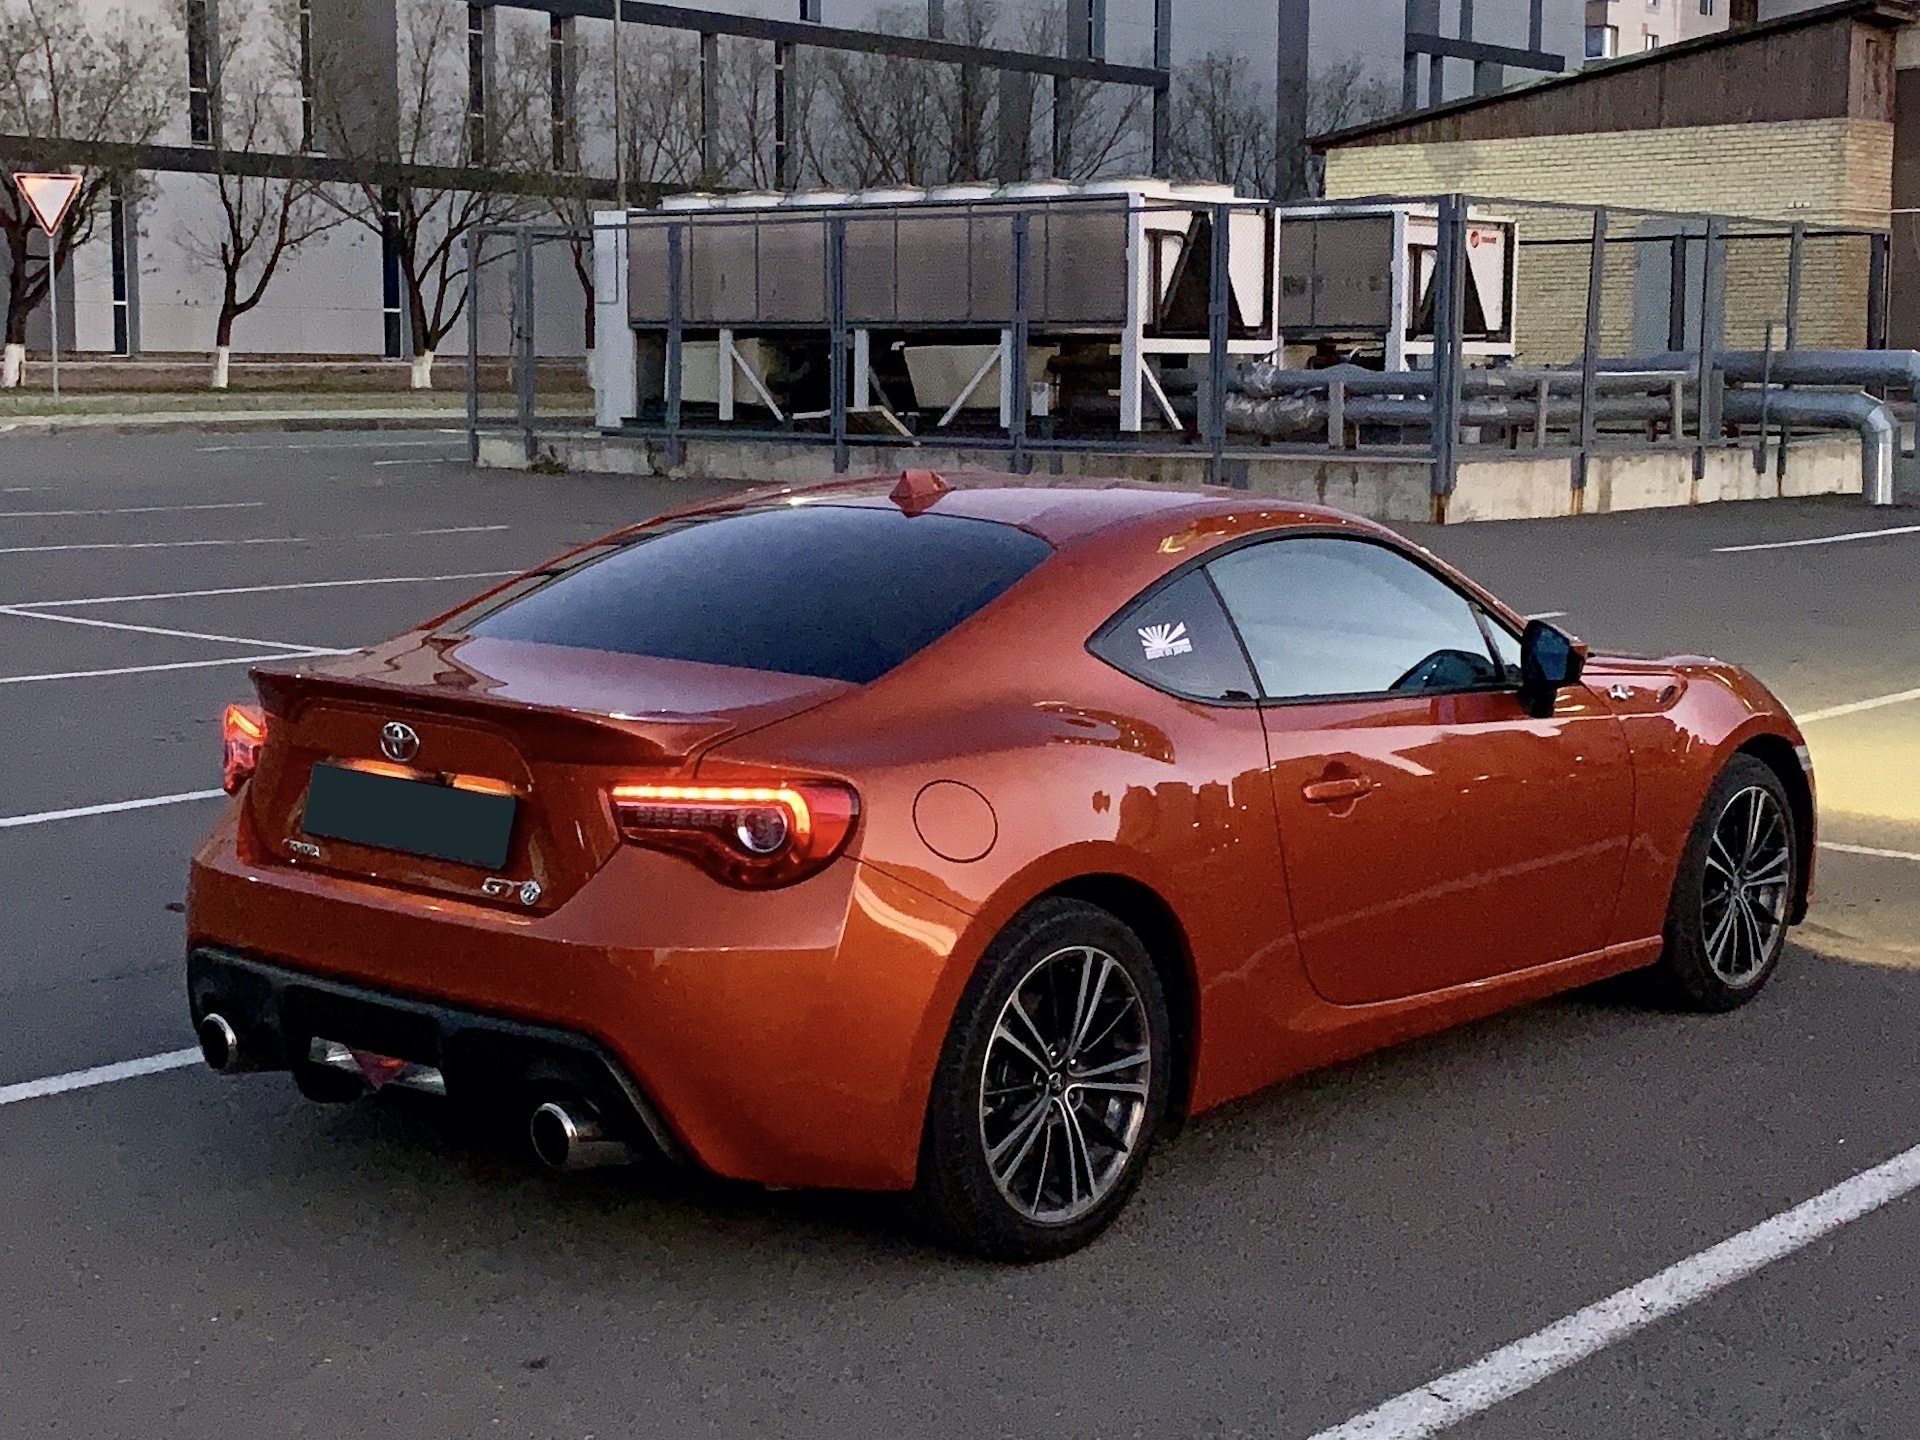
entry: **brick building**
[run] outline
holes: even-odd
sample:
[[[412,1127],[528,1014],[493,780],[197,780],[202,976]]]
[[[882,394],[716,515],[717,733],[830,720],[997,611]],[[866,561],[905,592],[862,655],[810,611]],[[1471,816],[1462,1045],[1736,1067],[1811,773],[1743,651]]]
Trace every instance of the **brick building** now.
[[[1920,204],[1920,13],[1913,0],[1843,0],[1736,29],[1588,66],[1582,72],[1321,137],[1328,198],[1453,193],[1859,227],[1893,227],[1891,342],[1920,347],[1920,255],[1912,216],[1896,212]],[[1585,254],[1543,246],[1528,251],[1521,267],[1521,345],[1526,358],[1555,362],[1570,358],[1584,329]],[[1871,242],[1857,237],[1810,247],[1805,266],[1800,343],[1837,346],[1864,344]],[[1603,342],[1612,353],[1665,348],[1667,292],[1647,304],[1649,272],[1666,262],[1655,245],[1610,246]],[[1785,241],[1766,237],[1728,245],[1725,344],[1759,346],[1766,322],[1785,317]],[[1527,236],[1543,240],[1585,229],[1585,218],[1540,210],[1524,217]],[[1626,229],[1642,238],[1686,228],[1685,222],[1623,216]]]

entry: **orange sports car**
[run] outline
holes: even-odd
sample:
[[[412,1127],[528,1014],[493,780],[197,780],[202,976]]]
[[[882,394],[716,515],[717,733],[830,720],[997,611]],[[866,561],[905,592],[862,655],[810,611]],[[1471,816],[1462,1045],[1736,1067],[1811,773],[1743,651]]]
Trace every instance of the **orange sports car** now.
[[[224,777],[235,798],[193,862],[188,915],[191,1014],[209,1064],[222,1071],[289,1070],[310,1098],[343,1102],[387,1085],[418,1088],[519,1117],[541,1159],[568,1168],[653,1153],[768,1185],[911,1190],[938,1235],[993,1258],[1055,1257],[1090,1241],[1130,1198],[1156,1138],[1179,1120],[1298,1072],[1617,973],[1644,969],[1674,1004],[1729,1010],[1764,987],[1810,897],[1815,797],[1803,739],[1783,707],[1743,670],[1708,659],[1593,656],[1382,527],[1337,512],[1226,493],[911,473],[900,479],[761,493],[664,517],[563,556],[404,636],[344,658],[255,671],[259,703],[227,712]]]

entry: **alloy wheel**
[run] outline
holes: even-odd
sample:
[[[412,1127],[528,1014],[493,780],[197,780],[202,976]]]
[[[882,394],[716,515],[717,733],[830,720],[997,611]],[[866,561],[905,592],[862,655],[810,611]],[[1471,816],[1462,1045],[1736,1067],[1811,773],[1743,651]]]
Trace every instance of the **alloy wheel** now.
[[[1030,969],[1004,1005],[990,1037],[982,1073],[979,1107],[981,1141],[990,1174],[1003,1197],[1019,1214],[1039,1224],[1068,1224],[1088,1214],[1115,1189],[1126,1173],[1147,1117],[1154,1056],[1146,1010],[1135,982],[1118,959],[1095,947],[1077,946],[1052,953]]]
[[[1707,961],[1717,978],[1736,988],[1748,986],[1764,973],[1788,924],[1792,879],[1793,844],[1791,826],[1776,797],[1764,787],[1750,786],[1734,794],[1723,810],[1707,848],[1702,896],[1702,923]]]

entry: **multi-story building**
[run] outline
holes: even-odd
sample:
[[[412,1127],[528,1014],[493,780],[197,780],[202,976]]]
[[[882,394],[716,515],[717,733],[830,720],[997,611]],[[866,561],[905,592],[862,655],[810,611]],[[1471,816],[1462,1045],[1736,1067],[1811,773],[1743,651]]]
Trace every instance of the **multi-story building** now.
[[[1597,60],[1632,54],[1722,31],[1738,18],[1734,12],[1741,8],[1737,0],[1587,0],[1585,58]]]
[[[611,26],[604,21],[489,0],[66,0],[105,36],[127,21],[150,21],[165,122],[151,141],[191,153],[250,146],[339,157],[374,137],[401,161],[442,166],[522,165],[605,176],[612,172],[609,88]],[[1013,48],[1048,46],[1128,66],[1170,59],[1176,68],[1210,54],[1243,55],[1266,104],[1300,94],[1303,81],[1346,64],[1392,106],[1401,98],[1408,15],[1455,35],[1461,8],[1475,15],[1474,38],[1516,50],[1537,44],[1578,64],[1585,0],[1414,0],[1061,0],[898,0],[703,0],[713,11],[847,27],[919,28],[924,3],[927,29],[965,40],[970,14],[995,13],[991,43]],[[225,219],[214,179],[179,168],[130,177],[115,189],[60,285],[66,343],[89,352],[192,353],[212,349],[222,284],[216,256]],[[235,325],[235,353],[403,356],[412,350],[405,286],[371,193],[332,192],[338,223],[284,259],[260,303]],[[761,102],[738,93],[741,75],[771,87],[773,47],[744,38],[705,48],[693,36],[633,27],[625,64],[673,39],[687,57],[691,93],[672,118]],[[1459,60],[1419,62],[1422,104],[1527,75]],[[277,74],[264,99],[272,122],[249,136],[234,109],[237,77],[267,67]],[[542,310],[543,346],[579,345],[581,320],[560,303]],[[364,98],[355,105],[326,105],[327,74],[351,73]],[[704,183],[769,184],[772,174],[714,175],[696,146],[693,169]],[[1045,173],[1052,158],[1036,108],[1031,167]],[[415,95],[433,95],[429,143],[407,142],[421,127]],[[515,87],[522,93],[506,136],[495,112]],[[703,79],[714,56],[742,70]],[[1734,4],[1734,0],[1658,0],[1660,5]],[[629,98],[629,150],[642,138]],[[1143,157],[1127,150],[1111,163],[1139,168]],[[803,68],[824,52],[799,48],[796,63]],[[353,137],[335,133],[343,123],[365,132]]]

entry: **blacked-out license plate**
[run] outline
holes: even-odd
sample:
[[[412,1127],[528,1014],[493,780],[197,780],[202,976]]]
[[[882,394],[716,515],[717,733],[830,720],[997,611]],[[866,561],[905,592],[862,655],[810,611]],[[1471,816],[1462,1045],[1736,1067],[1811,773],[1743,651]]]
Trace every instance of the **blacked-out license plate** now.
[[[302,828],[305,834],[496,870],[505,866],[517,804],[514,795],[479,792],[321,763],[313,767]]]

